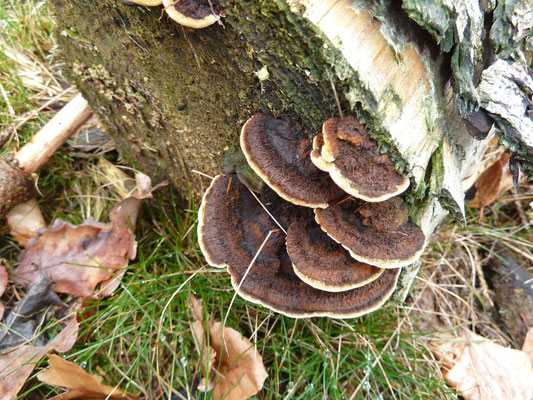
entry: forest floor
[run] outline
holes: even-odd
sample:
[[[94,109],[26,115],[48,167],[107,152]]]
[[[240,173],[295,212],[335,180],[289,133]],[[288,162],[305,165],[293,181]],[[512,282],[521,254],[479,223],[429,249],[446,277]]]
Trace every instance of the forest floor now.
[[[500,263],[512,263],[533,274],[533,185],[526,185],[501,194],[496,201],[482,209],[467,207],[467,226],[448,218],[431,238],[422,260],[421,268],[409,296],[403,304],[389,304],[382,309],[361,318],[345,320],[325,318],[291,319],[236,297],[229,310],[234,294],[228,273],[207,266],[196,241],[197,205],[191,200],[185,210],[161,202],[156,192],[153,199],[145,203],[136,228],[137,257],[129,266],[120,286],[113,295],[88,302],[76,344],[64,357],[103,377],[106,383],[152,399],[193,392],[201,373],[201,359],[196,352],[190,325],[193,319],[188,300],[190,291],[203,300],[207,315],[214,321],[223,321],[254,342],[269,375],[263,388],[255,397],[259,399],[289,398],[296,399],[453,399],[459,396],[445,381],[441,361],[436,357],[435,346],[445,341],[464,341],[462,334],[467,329],[505,346],[520,349],[528,326],[522,321],[508,318],[510,311],[495,277]],[[48,1],[3,0],[0,4],[0,137],[2,154],[18,149],[77,92],[62,79],[60,53],[55,44]],[[133,179],[133,172],[121,159],[108,141],[89,152],[66,144],[39,174],[38,186],[42,196],[37,200],[48,224],[58,218],[79,224],[90,216],[105,223],[111,209],[124,195],[124,182]],[[50,398],[62,391],[40,383],[35,377],[48,366],[46,356],[39,364],[19,394],[19,398]],[[3,224],[0,239],[0,261],[10,273],[17,265],[21,247]],[[9,307],[24,291],[11,281],[1,300]],[[87,130],[100,130],[95,120]]]

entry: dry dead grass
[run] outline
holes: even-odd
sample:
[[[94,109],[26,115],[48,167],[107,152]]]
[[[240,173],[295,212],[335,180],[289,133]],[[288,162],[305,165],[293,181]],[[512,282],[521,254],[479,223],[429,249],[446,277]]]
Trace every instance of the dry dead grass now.
[[[428,341],[439,340],[444,334],[458,334],[463,328],[467,328],[483,336],[494,340],[503,345],[520,348],[522,344],[511,335],[499,316],[498,311],[500,307],[495,298],[493,285],[490,281],[489,263],[500,256],[503,250],[507,251],[517,263],[531,274],[533,270],[533,233],[532,226],[533,206],[530,204],[533,192],[533,185],[530,184],[502,197],[479,217],[478,210],[471,210],[468,225],[464,227],[449,221],[433,236],[432,243],[423,257],[423,265],[416,279],[412,295],[413,301],[406,304],[405,308],[410,314],[408,324],[411,331],[426,332]]]

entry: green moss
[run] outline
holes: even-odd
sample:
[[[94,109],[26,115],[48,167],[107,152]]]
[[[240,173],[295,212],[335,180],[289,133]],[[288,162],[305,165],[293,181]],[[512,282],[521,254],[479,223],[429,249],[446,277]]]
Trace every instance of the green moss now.
[[[428,204],[431,198],[437,198],[442,207],[450,213],[450,215],[458,221],[463,222],[464,218],[458,206],[451,193],[447,190],[442,188],[444,175],[444,166],[443,145],[441,144],[438,149],[434,152],[430,161],[430,169],[426,172],[428,192],[424,197],[420,197],[413,209],[415,214],[412,217],[416,220],[420,218],[424,208],[424,204]]]
[[[324,120],[338,114],[331,83],[338,89],[342,109],[355,111],[367,126],[383,152],[388,153],[400,172],[408,172],[406,162],[396,149],[381,121],[379,102],[365,86],[338,50],[312,25],[290,11],[285,0],[253,2],[226,0],[220,2],[226,14],[223,28],[217,25],[201,30],[190,30],[160,17],[161,9],[133,7],[111,0],[94,2],[54,0],[58,31],[67,31],[76,25],[75,35],[63,35],[60,39],[64,59],[70,66],[70,76],[103,119],[124,155],[141,159],[137,164],[148,172],[163,163],[167,174],[178,187],[195,188],[198,196],[202,189],[198,176],[192,176],[192,169],[215,175],[220,169],[223,149],[236,143],[241,124],[255,112],[269,113],[275,116],[288,115],[300,123],[311,137],[318,133]],[[398,108],[403,108],[399,97],[392,89],[386,94]],[[268,69],[268,79],[259,80],[255,72]],[[86,47],[86,38],[90,38],[91,48]]]

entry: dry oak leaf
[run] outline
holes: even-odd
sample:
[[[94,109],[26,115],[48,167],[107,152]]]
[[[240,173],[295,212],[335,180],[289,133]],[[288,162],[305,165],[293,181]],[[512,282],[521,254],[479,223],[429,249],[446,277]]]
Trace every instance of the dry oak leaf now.
[[[207,322],[207,333],[204,328],[203,307],[201,301],[189,293],[189,298],[194,319],[192,323],[193,336],[198,351],[202,358],[203,373],[208,379],[202,379],[198,387],[201,391],[208,391],[212,389],[213,400],[245,400],[257,393],[263,386],[264,382],[268,376],[261,357],[251,342],[234,329],[222,326],[222,322]]]
[[[44,346],[48,341],[48,336],[46,333],[46,329],[42,329],[45,324],[49,322],[51,315],[60,314],[66,310],[66,306],[51,288],[51,282],[45,274],[41,273],[38,280],[32,282],[23,298],[17,302],[7,315],[4,322],[0,326],[0,352],[5,353],[21,345],[27,344],[31,344],[35,346]]]
[[[523,351],[506,348],[470,331],[465,331],[460,338],[461,342],[440,342],[434,350],[436,355],[444,365],[443,375],[448,382],[468,400],[528,400],[533,399],[533,366],[527,354]]]
[[[38,375],[38,379],[42,382],[51,386],[66,388],[68,391],[52,398],[49,400],[69,399],[92,400],[120,399],[131,400],[137,399],[138,396],[130,393],[124,392],[116,387],[102,384],[101,382],[102,378],[96,375],[91,375],[78,365],[74,363],[67,361],[60,357],[53,354],[49,356],[49,364],[50,368]]]
[[[151,194],[159,185],[151,189],[150,177],[137,173],[137,191],[116,205],[110,213],[111,222],[107,224],[99,223],[90,217],[80,226],[58,219],[46,230],[39,232],[37,237],[29,241],[26,248],[19,256],[19,266],[15,269],[12,279],[25,287],[37,277],[40,266],[52,281],[54,291],[79,296],[88,296],[94,293],[98,284],[100,284],[100,295],[105,296],[111,295],[119,285],[129,261],[135,258],[137,246],[133,230],[143,199],[151,197]]]
[[[77,226],[68,222],[58,219],[47,230],[39,232],[38,236],[30,241],[27,247],[19,256],[20,265],[15,270],[12,276],[12,281],[26,286],[37,278],[40,266],[52,281],[54,291],[79,296],[88,296],[93,294],[98,284],[111,278],[113,273],[117,273],[128,265],[128,258],[134,259],[136,251],[136,244],[133,233],[129,228],[120,226],[114,222],[108,225],[97,223],[90,217],[81,225]]]
[[[47,353],[52,350],[62,353],[70,350],[77,340],[78,324],[75,317],[71,317],[67,324],[59,334],[45,346],[24,345],[8,353],[0,355],[0,400],[14,400],[22,387],[33,371],[38,361]]]

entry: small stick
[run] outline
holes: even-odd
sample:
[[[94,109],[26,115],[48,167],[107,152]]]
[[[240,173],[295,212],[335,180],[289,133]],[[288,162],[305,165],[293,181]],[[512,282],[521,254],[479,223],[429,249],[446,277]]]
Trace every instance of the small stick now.
[[[39,132],[14,155],[14,160],[18,161],[18,166],[25,172],[29,174],[37,172],[68,139],[92,114],[88,104],[81,94],[78,94],[51,119]]]
[[[344,119],[341,106],[340,103],[334,83],[331,77],[328,72],[328,76],[333,92],[334,96],[338,109],[339,114],[341,121]]]
[[[38,171],[68,139],[93,113],[80,93],[57,113],[36,135],[15,154],[8,154],[0,158],[0,218],[15,205],[27,201],[33,197],[34,189],[34,182],[29,176]]]

